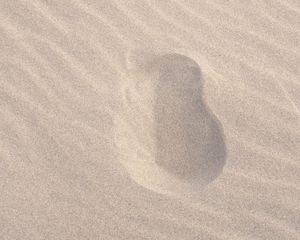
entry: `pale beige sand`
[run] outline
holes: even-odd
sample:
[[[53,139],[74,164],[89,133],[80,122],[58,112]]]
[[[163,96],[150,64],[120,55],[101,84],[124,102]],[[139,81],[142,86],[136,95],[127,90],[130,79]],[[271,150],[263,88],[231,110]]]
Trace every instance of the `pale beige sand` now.
[[[1,0],[0,5],[0,240],[73,239],[237,239],[299,239],[300,232],[300,2],[295,0],[246,1],[200,0],[148,0],[119,1],[115,0]]]

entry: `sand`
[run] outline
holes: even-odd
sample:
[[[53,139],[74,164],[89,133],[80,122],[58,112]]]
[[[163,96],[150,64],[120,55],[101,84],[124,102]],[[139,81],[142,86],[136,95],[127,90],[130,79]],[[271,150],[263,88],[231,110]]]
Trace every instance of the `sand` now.
[[[121,1],[113,0],[27,0],[9,1],[1,0],[0,5],[0,240],[105,239],[164,239],[169,240],[236,239],[297,240],[300,235],[300,5],[297,0],[243,1],[166,0]]]

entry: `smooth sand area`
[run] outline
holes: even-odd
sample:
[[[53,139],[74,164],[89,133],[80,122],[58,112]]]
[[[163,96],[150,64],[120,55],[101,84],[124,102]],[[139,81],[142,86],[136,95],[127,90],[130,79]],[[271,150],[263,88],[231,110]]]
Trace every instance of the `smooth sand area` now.
[[[0,240],[226,240],[300,240],[300,231],[300,2],[296,0],[127,0],[0,0]]]

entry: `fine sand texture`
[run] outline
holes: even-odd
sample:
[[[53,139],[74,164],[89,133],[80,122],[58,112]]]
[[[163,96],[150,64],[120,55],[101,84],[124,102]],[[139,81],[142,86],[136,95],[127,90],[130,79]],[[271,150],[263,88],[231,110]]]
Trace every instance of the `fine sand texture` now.
[[[300,2],[296,0],[245,1],[237,0],[127,0],[0,0],[0,240],[223,240],[300,240]]]

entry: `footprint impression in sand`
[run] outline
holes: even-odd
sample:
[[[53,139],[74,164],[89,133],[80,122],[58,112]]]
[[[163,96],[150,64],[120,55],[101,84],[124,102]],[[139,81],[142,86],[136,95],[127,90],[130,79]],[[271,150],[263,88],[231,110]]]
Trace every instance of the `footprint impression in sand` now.
[[[135,51],[128,55],[128,74],[121,84],[122,110],[115,118],[115,141],[118,149],[119,159],[130,175],[132,179],[142,186],[157,192],[167,194],[183,194],[190,191],[199,190],[212,181],[222,172],[226,157],[226,149],[222,127],[220,123],[205,103],[202,92],[203,82],[198,64],[189,57],[175,53],[157,54],[152,54],[140,51]]]

